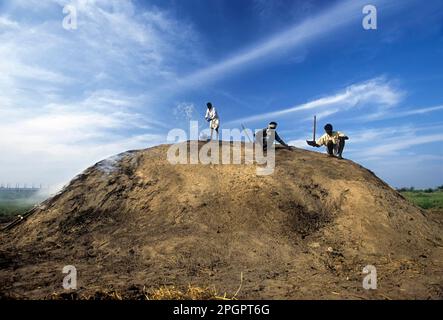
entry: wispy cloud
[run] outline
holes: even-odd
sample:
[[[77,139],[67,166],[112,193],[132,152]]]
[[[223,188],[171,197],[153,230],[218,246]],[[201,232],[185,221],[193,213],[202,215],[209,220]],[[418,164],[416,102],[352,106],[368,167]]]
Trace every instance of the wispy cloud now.
[[[15,29],[19,27],[19,24],[15,21],[9,19],[8,17],[4,16],[0,16],[0,29],[8,29],[10,28]]]
[[[438,105],[440,106],[426,107],[422,108],[404,109],[395,108],[387,110],[380,111],[373,113],[368,114],[364,116],[360,116],[352,119],[353,121],[366,122],[392,119],[412,116],[429,114],[430,113],[443,110],[443,105]]]
[[[443,141],[443,134],[436,134],[416,136],[406,135],[389,139],[383,139],[383,142],[378,145],[364,149],[359,151],[359,157],[370,156],[374,156],[382,157],[394,154],[398,151],[408,149],[420,145],[431,143],[439,142]]]
[[[94,94],[87,98],[78,105],[71,105],[49,104],[32,112],[22,108],[12,110],[0,108],[0,119],[8,119],[0,122],[0,136],[5,138],[0,140],[0,149],[3,155],[1,161],[1,181],[47,183],[59,185],[93,163],[107,157],[125,150],[149,146],[163,142],[163,135],[156,125],[146,121],[145,117],[126,108],[113,108],[109,101],[116,102],[118,106],[127,104],[123,96],[119,97],[114,93],[107,98],[104,93],[100,93],[100,99],[95,99]],[[94,101],[102,100],[101,105],[95,105]],[[106,103],[109,105],[106,111],[102,109]]]
[[[414,115],[423,114],[441,110],[443,110],[443,105],[438,106],[424,108],[420,108],[412,110],[410,110],[398,113],[399,118],[400,117]]]
[[[176,77],[181,68],[199,64],[200,52],[197,47],[196,37],[191,25],[179,21],[168,13],[157,8],[138,7],[131,1],[105,0],[87,1],[82,0],[66,1],[52,0],[48,1],[15,1],[4,6],[5,11],[0,17],[0,137],[0,149],[3,155],[1,160],[0,173],[2,180],[53,183],[63,182],[90,164],[110,155],[129,149],[144,147],[163,142],[168,124],[161,120],[162,110],[158,103],[159,97],[152,94],[150,88]],[[69,3],[78,9],[78,29],[70,31],[62,29],[62,6]],[[28,15],[21,15],[25,9]]]
[[[340,111],[348,110],[352,108],[361,107],[369,104],[373,107],[377,107],[388,108],[396,104],[402,99],[403,93],[382,77],[351,85],[343,90],[333,94],[298,105],[287,108],[230,121],[229,124],[233,124],[243,122],[253,122],[261,120],[277,119],[284,116],[304,111],[319,112],[320,117],[325,117]]]
[[[361,9],[367,2],[358,0],[342,1],[315,16],[310,17],[254,45],[244,49],[221,61],[212,64],[177,80],[173,85],[176,89],[180,89],[191,87],[199,84],[212,82],[221,79],[231,73],[240,71],[251,65],[264,59],[270,60],[275,59],[288,50],[293,50],[316,40],[333,32],[361,18]],[[380,6],[389,1],[376,0],[371,2]]]
[[[197,112],[194,103],[186,102],[181,102],[174,108],[172,113],[176,119],[176,120],[181,121],[186,120],[184,121],[196,120],[197,114]]]

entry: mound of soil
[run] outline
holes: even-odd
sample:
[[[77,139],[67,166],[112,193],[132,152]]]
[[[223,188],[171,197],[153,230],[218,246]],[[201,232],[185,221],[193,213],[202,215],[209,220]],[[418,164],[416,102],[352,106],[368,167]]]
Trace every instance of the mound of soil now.
[[[0,257],[0,295],[22,298],[45,298],[56,292],[62,292],[63,265],[75,265],[78,275],[78,293],[90,294],[99,290],[115,290],[128,299],[135,296],[131,293],[168,286],[185,289],[189,285],[214,288],[221,293],[234,294],[241,285],[237,298],[260,299],[353,299],[424,298],[441,299],[443,295],[443,254],[442,225],[434,218],[427,217],[427,213],[413,205],[368,170],[351,161],[330,158],[323,154],[297,149],[293,150],[277,149],[275,173],[267,176],[257,176],[255,164],[228,165],[170,164],[166,158],[168,144],[144,150],[131,151],[97,163],[72,180],[60,193],[35,208],[27,219],[12,229],[1,234]],[[367,264],[377,267],[378,289],[368,291],[362,287],[363,269]],[[243,144],[241,149],[252,147]]]

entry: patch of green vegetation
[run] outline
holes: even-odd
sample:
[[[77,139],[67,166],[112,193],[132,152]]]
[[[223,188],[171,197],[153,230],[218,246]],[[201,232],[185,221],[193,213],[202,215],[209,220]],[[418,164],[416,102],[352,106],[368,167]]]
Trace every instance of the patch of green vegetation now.
[[[23,214],[29,210],[35,205],[44,200],[44,197],[35,190],[29,189],[30,190],[22,189],[12,189],[0,188],[0,223],[8,221],[12,219],[18,215]]]
[[[443,209],[443,185],[435,189],[431,189],[417,190],[413,188],[403,188],[398,190],[403,196],[416,205],[424,209]]]
[[[27,211],[33,207],[34,203],[30,203],[26,201],[8,200],[0,200],[0,222],[8,221],[9,220],[13,217],[17,215],[25,213]]]

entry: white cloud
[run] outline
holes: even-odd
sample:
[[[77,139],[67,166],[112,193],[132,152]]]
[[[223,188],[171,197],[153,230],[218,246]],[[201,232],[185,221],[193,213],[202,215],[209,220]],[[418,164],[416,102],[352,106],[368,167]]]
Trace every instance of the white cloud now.
[[[28,65],[13,58],[13,56],[2,53],[2,56],[8,59],[0,61],[0,81],[2,82],[18,80],[22,79],[29,80],[36,80],[42,82],[53,82],[57,83],[69,81],[69,78],[62,74],[58,73],[42,68],[36,66]]]
[[[3,155],[0,161],[0,180],[60,184],[92,163],[110,155],[129,149],[140,148],[163,142],[168,125],[161,121],[163,114],[161,106],[156,103],[160,97],[153,93],[153,87],[174,77],[179,70],[177,61],[184,62],[187,68],[200,63],[195,32],[189,24],[178,21],[168,13],[155,8],[137,9],[132,1],[104,0],[87,1],[83,0],[67,1],[15,1],[5,6],[5,12],[0,18],[0,121],[0,149]],[[62,6],[68,3],[78,8],[78,29],[70,31],[62,29]],[[20,15],[25,10],[28,15]]]
[[[269,60],[275,59],[288,50],[301,49],[305,50],[304,46],[309,43],[313,42],[330,33],[336,32],[341,28],[361,19],[361,9],[367,2],[360,0],[342,1],[317,15],[303,20],[303,21],[256,44],[238,52],[223,60],[201,69],[182,78],[172,85],[165,86],[168,88],[182,89],[219,80],[230,73],[237,72],[244,69],[254,63],[261,62],[265,59]],[[389,10],[389,6],[383,7],[385,1],[381,0],[373,0],[372,4],[377,5],[379,9],[384,7],[386,14]],[[302,55],[303,60],[306,58]]]
[[[297,139],[295,140],[291,140],[287,142],[288,145],[293,146],[304,149],[308,149],[308,144],[307,146],[306,140],[301,139]]]
[[[183,102],[178,104],[177,105],[173,110],[173,114],[177,120],[185,120],[187,121],[195,119],[195,118],[197,114],[196,109],[194,103]]]
[[[373,155],[381,157],[391,155],[397,153],[397,151],[408,149],[420,145],[431,143],[439,142],[443,142],[443,134],[437,134],[416,136],[407,134],[403,136],[387,139],[379,140],[384,142],[379,144],[359,151],[359,157],[361,157]]]
[[[443,105],[439,105],[441,106],[436,106],[432,107],[422,108],[411,110],[406,111],[398,113],[397,116],[401,116],[399,117],[405,116],[416,115],[428,113],[436,111],[443,110]]]
[[[28,183],[49,183],[55,185],[61,185],[88,166],[102,159],[125,150],[148,147],[164,141],[164,135],[142,116],[134,112],[128,112],[127,108],[118,108],[112,109],[112,103],[105,112],[104,104],[95,107],[93,103],[97,95],[93,94],[77,105],[67,105],[51,104],[29,113],[26,109],[0,109],[0,119],[6,119],[0,127],[0,136],[7,138],[0,139],[0,149],[4,152],[0,162],[0,176],[2,181]],[[126,105],[124,98],[113,93],[112,98],[117,100],[119,105]],[[102,92],[98,95],[101,101],[110,101]]]
[[[379,141],[384,143],[393,137],[401,136],[404,140],[407,134],[410,137],[417,132],[417,129],[410,126],[402,126],[400,127],[393,127],[371,128],[366,128],[362,130],[356,131],[352,131],[348,132],[348,135],[353,138],[351,140],[353,144],[368,143]]]
[[[350,120],[357,121],[362,121],[367,122],[381,120],[385,120],[399,118],[412,116],[423,115],[434,112],[443,110],[443,104],[438,106],[428,107],[422,108],[418,108],[403,110],[404,109],[395,108],[387,110],[379,111],[375,113],[371,113],[364,116],[355,118]]]
[[[300,105],[296,105],[288,108],[234,120],[228,122],[231,124],[242,122],[251,122],[268,119],[275,119],[295,113],[304,111],[319,112],[321,117],[325,117],[337,112],[359,107],[369,104],[373,107],[389,108],[395,105],[401,100],[403,93],[395,88],[390,82],[386,81],[383,77],[379,77],[364,82],[351,85],[339,92],[322,98],[316,99]]]
[[[122,97],[118,98],[114,92],[113,99],[107,98],[101,93],[98,106],[94,104],[95,99],[89,97],[75,105],[63,104],[51,104],[42,107],[37,110],[29,110],[24,108],[12,110],[0,109],[0,117],[8,121],[2,121],[0,128],[0,135],[9,138],[0,140],[0,148],[10,152],[13,148],[14,152],[31,153],[37,151],[46,153],[54,156],[54,149],[66,147],[66,149],[88,145],[97,145],[110,142],[116,139],[123,139],[122,130],[152,129],[149,120],[145,121],[143,116],[135,112],[129,112],[128,109],[115,108],[115,98],[118,106],[127,104]]]
[[[19,26],[18,22],[11,20],[8,17],[4,16],[0,16],[0,31],[1,29],[10,28],[15,29],[19,27]]]

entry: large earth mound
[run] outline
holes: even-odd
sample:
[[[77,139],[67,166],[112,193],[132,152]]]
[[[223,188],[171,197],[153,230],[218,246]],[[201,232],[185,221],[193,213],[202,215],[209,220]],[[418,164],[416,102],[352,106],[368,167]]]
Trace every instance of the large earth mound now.
[[[441,299],[443,295],[443,253],[442,226],[423,211],[410,203],[371,172],[352,161],[330,158],[323,154],[298,149],[292,150],[276,149],[276,170],[272,175],[258,176],[254,164],[228,165],[171,165],[166,158],[168,144],[148,149],[127,152],[94,165],[72,180],[62,191],[33,210],[26,220],[0,235],[0,295],[22,298],[45,298],[56,292],[62,293],[63,265],[75,265],[78,275],[78,292],[86,294],[100,290],[115,290],[126,298],[141,290],[166,286],[185,288],[189,285],[214,288],[221,293],[233,294],[240,288],[236,297],[246,299],[366,298],[373,299],[406,298],[425,298]],[[367,265],[376,266],[378,283],[376,291],[362,288],[363,269]]]

